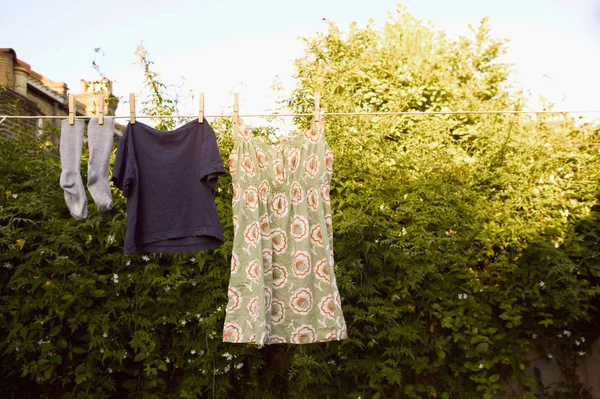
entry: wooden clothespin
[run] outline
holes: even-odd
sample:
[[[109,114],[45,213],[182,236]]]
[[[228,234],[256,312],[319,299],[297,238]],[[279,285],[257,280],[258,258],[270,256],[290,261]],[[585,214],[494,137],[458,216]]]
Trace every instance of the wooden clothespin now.
[[[74,125],[75,117],[75,95],[73,94],[69,94],[68,105],[68,117],[69,123],[70,125]]]
[[[104,121],[104,96],[103,94],[99,94],[98,105],[98,123],[99,125],[103,125]]]
[[[320,92],[318,91],[317,90],[314,94],[314,116],[315,120],[319,120],[320,118]]]
[[[129,97],[130,119],[130,123],[135,125],[136,119],[135,113],[136,115],[135,108],[135,94],[130,92]]]
[[[205,105],[204,98],[204,94],[205,93],[201,92],[199,94],[199,114],[198,121],[201,125],[203,123],[204,117],[204,111]]]
[[[234,93],[233,115],[233,122],[237,124],[239,119],[239,93]]]

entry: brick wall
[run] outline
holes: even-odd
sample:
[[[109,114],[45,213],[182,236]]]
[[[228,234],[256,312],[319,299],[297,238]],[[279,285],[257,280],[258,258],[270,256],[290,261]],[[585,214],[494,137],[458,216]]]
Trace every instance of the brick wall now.
[[[42,115],[40,108],[32,101],[10,90],[0,90],[0,115]],[[30,129],[33,133],[37,130],[38,119],[12,119],[8,118],[0,124],[0,137],[7,138],[11,138],[18,129]]]

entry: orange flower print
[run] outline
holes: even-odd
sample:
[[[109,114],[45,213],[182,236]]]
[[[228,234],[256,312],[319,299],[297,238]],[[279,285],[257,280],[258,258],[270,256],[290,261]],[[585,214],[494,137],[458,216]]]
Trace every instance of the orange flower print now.
[[[317,211],[318,206],[319,202],[319,196],[316,189],[314,188],[310,188],[307,192],[307,203],[309,208],[314,211]]]
[[[285,311],[284,304],[280,301],[276,299],[275,298],[272,302],[271,309],[271,323],[275,325],[277,325],[281,323],[285,320]]]
[[[256,188],[254,187],[250,187],[245,190],[244,194],[245,196],[246,206],[249,210],[253,211],[257,209],[258,205],[258,192]]]
[[[279,336],[275,335],[271,335],[267,341],[267,344],[275,344],[286,343],[285,339]]]
[[[321,130],[315,127],[312,127],[312,128],[306,131],[305,130],[304,136],[312,143],[318,143],[321,136]]]
[[[304,278],[310,273],[311,269],[311,260],[309,252],[303,251],[297,251],[295,257],[295,261],[293,267],[293,271],[295,276],[300,278]]]
[[[331,283],[331,278],[328,267],[329,263],[327,259],[323,259],[319,261],[318,261],[316,265],[316,272],[315,272],[318,279],[326,282],[327,283]]]
[[[249,342],[251,343],[255,343],[256,339],[256,335],[254,334],[249,337]]]
[[[242,157],[241,167],[248,176],[253,177],[255,174],[255,170],[254,163],[250,155],[246,154]]]
[[[333,153],[331,150],[327,150],[325,154],[326,169],[329,174],[332,174],[333,172],[333,168],[334,158]]]
[[[325,184],[321,185],[321,193],[324,203],[329,204],[330,204],[330,185],[328,184]]]
[[[336,292],[334,299],[335,300],[335,304],[340,308],[341,308],[341,300],[339,292],[340,291]]]
[[[237,150],[233,149],[230,154],[229,159],[229,169],[231,174],[235,174],[237,170],[238,156]]]
[[[308,313],[312,309],[313,305],[313,296],[311,290],[307,288],[302,288],[297,291],[293,295],[290,300],[290,305],[293,311],[297,314],[304,315]]]
[[[259,311],[259,301],[258,297],[252,297],[247,307],[248,312],[250,316],[250,321],[254,322],[258,319]]]
[[[266,169],[268,165],[268,161],[265,152],[260,149],[256,149],[256,154],[258,163],[258,167],[261,169]]]
[[[233,216],[233,224],[234,232],[236,233],[239,226],[239,220],[237,216]]]
[[[254,222],[247,226],[244,235],[245,237],[245,241],[255,247],[257,246],[260,236],[260,231],[259,224],[258,222]]]
[[[337,335],[336,332],[331,332],[326,335],[326,340],[335,340],[337,339]]]
[[[277,194],[274,198],[272,203],[271,205],[271,209],[277,216],[282,217],[288,214],[288,204],[286,196],[283,194]]]
[[[238,122],[238,131],[239,135],[243,138],[245,142],[249,142],[253,136],[253,135],[242,122]]]
[[[264,287],[264,300],[265,312],[268,314],[270,312],[272,305],[272,289],[268,287]]]
[[[295,344],[305,344],[315,342],[316,338],[316,332],[312,325],[302,325],[294,331],[291,338],[291,342]]]
[[[296,205],[300,203],[304,200],[304,193],[302,188],[298,182],[294,182],[291,187],[290,192],[291,199],[293,204]]]
[[[270,191],[270,186],[268,181],[264,180],[261,184],[259,188],[259,195],[262,202],[265,203],[267,202]]]
[[[347,329],[345,328],[339,329],[337,339],[339,340],[346,339],[347,337]]]
[[[326,214],[324,220],[325,218],[325,222],[328,238],[329,239],[331,240],[333,236],[332,217],[332,215],[328,214]]]
[[[265,329],[261,334],[260,340],[258,344],[259,346],[265,345],[268,340],[270,336],[271,330],[270,324],[265,325]]]
[[[319,162],[315,154],[309,156],[306,160],[304,165],[305,171],[309,176],[313,177],[317,174],[319,167]]]
[[[323,247],[323,237],[321,231],[321,226],[317,223],[311,230],[310,238],[312,243],[320,247]]]
[[[322,316],[323,316],[330,319],[334,319],[335,317],[335,307],[334,302],[333,295],[330,294],[323,298],[320,302],[319,306],[319,310]]]
[[[249,264],[246,269],[246,275],[248,279],[254,282],[258,283],[259,277],[259,264],[258,260],[254,260],[249,263]]]
[[[289,167],[291,172],[295,172],[297,169],[300,162],[300,153],[298,149],[294,148],[290,150],[289,155],[288,161],[289,163]]]
[[[231,267],[230,265],[231,270],[231,274],[235,274],[238,272],[239,268],[239,259],[238,255],[234,252],[232,252]]]
[[[273,246],[273,250],[278,254],[282,254],[286,252],[287,246],[287,237],[285,231],[278,229],[274,229],[271,233],[271,237]]]
[[[264,214],[260,219],[260,228],[261,236],[265,239],[269,238],[270,234],[270,223],[269,216],[268,214]]]
[[[234,184],[233,186],[233,190],[232,203],[233,205],[237,203],[240,199],[240,188],[239,184]]]
[[[275,179],[277,183],[281,184],[285,183],[285,177],[284,166],[282,161],[278,159],[274,161],[273,165],[275,173],[276,174]]]
[[[298,215],[294,217],[292,222],[291,231],[292,236],[296,241],[300,241],[308,236],[308,220],[302,216]]]
[[[272,274],[272,252],[269,248],[264,248],[262,252],[263,264],[263,271],[264,275],[268,275]]]
[[[228,292],[228,304],[226,309],[228,312],[232,312],[240,308],[241,303],[242,299],[240,291],[232,287],[229,287]]]
[[[240,326],[234,323],[225,323],[223,333],[223,341],[227,342],[240,343],[242,336],[242,330]]]
[[[274,287],[279,289],[284,287],[287,281],[287,272],[285,268],[276,263],[273,263],[272,267],[273,267],[272,275],[273,281],[273,285]]]

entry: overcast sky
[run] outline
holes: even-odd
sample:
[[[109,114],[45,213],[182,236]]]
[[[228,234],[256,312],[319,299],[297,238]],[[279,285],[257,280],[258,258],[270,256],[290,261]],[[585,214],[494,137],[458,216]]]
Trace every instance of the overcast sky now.
[[[395,9],[397,2],[380,0],[306,0],[302,1],[266,0],[124,1],[106,0],[96,3],[59,0],[52,1],[6,1],[0,14],[0,47],[10,47],[36,71],[54,80],[66,82],[73,93],[79,92],[81,78],[94,79],[99,76],[92,66],[94,58],[107,78],[114,80],[114,93],[126,99],[129,92],[140,92],[143,78],[140,68],[133,64],[137,45],[142,39],[164,83],[178,84],[184,81],[185,91],[206,92],[206,111],[219,114],[224,106],[232,104],[229,94],[232,90],[240,92],[241,112],[263,112],[273,107],[273,93],[270,86],[278,75],[288,94],[292,88],[292,60],[304,53],[299,39],[327,29],[325,17],[345,30],[353,20],[364,26],[370,17],[381,25]],[[483,17],[490,16],[493,36],[511,39],[508,60],[517,64],[515,77],[523,86],[556,102],[561,109],[600,109],[600,0],[404,0],[409,12],[420,19],[433,22],[437,29],[444,30],[451,36],[468,33],[467,24],[477,25]],[[196,103],[184,91],[185,111],[196,113]],[[98,46],[104,54],[93,53]],[[117,113],[126,113],[121,107]]]

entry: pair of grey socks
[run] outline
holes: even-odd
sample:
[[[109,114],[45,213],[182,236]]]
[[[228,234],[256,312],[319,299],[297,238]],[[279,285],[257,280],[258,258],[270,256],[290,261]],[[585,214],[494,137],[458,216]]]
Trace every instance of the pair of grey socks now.
[[[87,217],[87,199],[80,171],[80,165],[82,153],[85,124],[84,120],[76,119],[74,124],[70,125],[68,120],[63,120],[61,125],[60,154],[62,171],[60,179],[60,185],[63,190],[66,204],[72,216],[80,221]],[[104,118],[104,123],[100,125],[97,118],[92,118],[87,126],[89,151],[88,172],[88,188],[99,210],[106,211],[112,208],[112,197],[108,180],[108,171],[110,156],[112,151],[114,130],[114,118]]]

